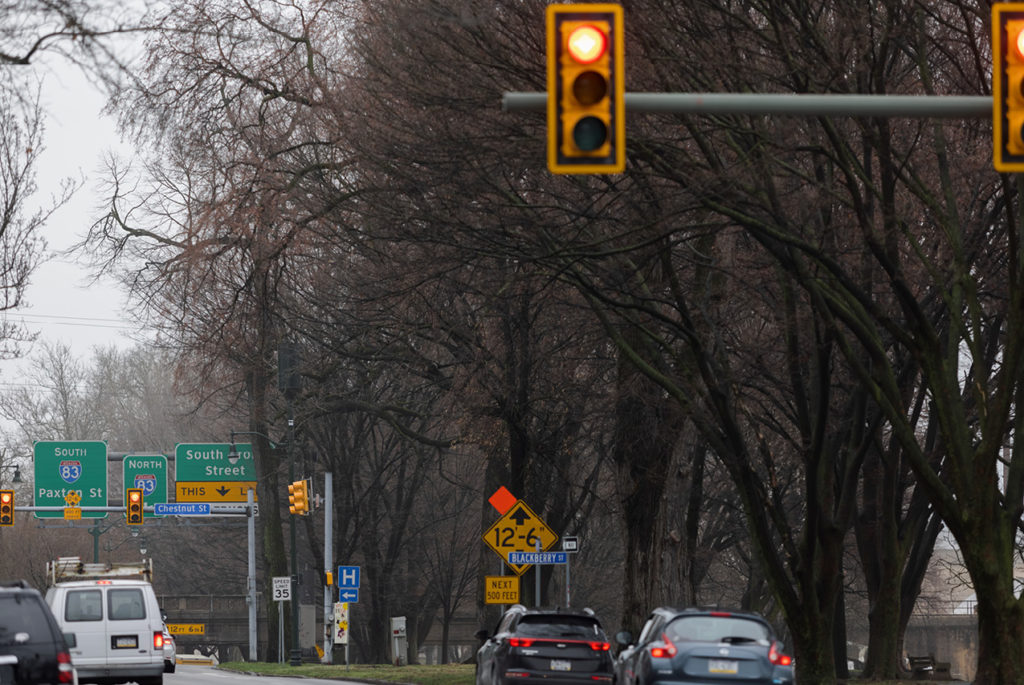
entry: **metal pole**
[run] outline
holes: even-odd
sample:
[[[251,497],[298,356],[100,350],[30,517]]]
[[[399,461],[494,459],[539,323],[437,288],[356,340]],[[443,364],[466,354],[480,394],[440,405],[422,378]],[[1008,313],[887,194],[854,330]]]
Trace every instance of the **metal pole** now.
[[[249,661],[258,661],[257,624],[256,570],[255,543],[254,490],[248,487],[247,491],[248,555],[248,576],[247,580],[248,588],[247,600],[248,604],[249,638]]]
[[[682,93],[626,93],[623,99],[627,112],[652,112],[686,114],[768,114],[802,116],[860,116],[928,118],[986,118],[992,116],[992,96],[924,96],[902,95],[828,94]],[[502,108],[506,111],[542,111],[546,109],[547,96],[546,92],[505,92],[502,98]]]
[[[278,602],[278,616],[279,620],[278,641],[278,663],[282,664],[285,663],[284,653],[285,651],[284,624],[284,602]]]
[[[535,574],[535,607],[541,607],[541,564],[534,564]],[[539,555],[541,551],[541,542],[539,537],[537,537],[536,544],[536,551]]]
[[[301,650],[299,644],[299,579],[297,565],[297,557],[295,515],[290,515],[289,519],[290,529],[292,596],[291,602],[292,608],[292,643],[290,657],[290,666],[301,666]],[[289,476],[291,482],[295,482],[294,447],[294,413],[292,399],[288,399],[288,440]]]
[[[333,567],[333,476],[332,472],[326,472],[324,487],[324,559],[325,571],[329,573]],[[332,599],[332,585],[324,585],[324,626],[325,634],[323,647],[325,656],[324,663],[333,664],[333,623],[334,615]]]
[[[565,565],[565,580],[566,602],[566,608],[571,607],[570,584],[570,564],[571,556],[567,553]]]

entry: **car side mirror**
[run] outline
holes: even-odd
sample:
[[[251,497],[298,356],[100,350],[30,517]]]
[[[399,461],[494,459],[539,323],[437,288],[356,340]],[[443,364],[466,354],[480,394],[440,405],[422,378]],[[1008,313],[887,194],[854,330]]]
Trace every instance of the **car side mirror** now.
[[[633,640],[631,633],[628,631],[621,631],[615,634],[616,641],[621,647],[626,647],[632,644]]]
[[[63,633],[64,638],[66,645],[69,649],[76,648],[77,646],[77,641],[76,634],[72,632],[67,633]]]
[[[480,629],[474,634],[477,639],[482,642],[487,640],[489,637],[489,632],[485,629]]]

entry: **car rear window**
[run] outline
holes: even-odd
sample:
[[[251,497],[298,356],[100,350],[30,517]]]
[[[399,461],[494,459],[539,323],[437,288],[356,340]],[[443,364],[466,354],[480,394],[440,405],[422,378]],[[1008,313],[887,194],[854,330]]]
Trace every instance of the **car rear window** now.
[[[78,591],[68,591],[64,614],[64,619],[69,622],[90,621],[102,621],[102,594],[100,590],[80,590]]]
[[[108,607],[109,615],[112,620],[125,620],[142,619],[146,617],[142,590],[135,588],[126,588],[122,589],[108,589]]]
[[[705,616],[678,617],[667,625],[665,631],[670,640],[713,642],[750,642],[767,643],[770,638],[769,628],[758,621],[736,616]]]
[[[25,595],[19,596],[11,594],[0,596],[0,645],[8,645],[13,644],[17,641],[27,641],[23,638],[16,638],[20,634],[27,634],[29,641],[37,642],[51,637],[51,629],[45,613],[45,607],[39,599]]]
[[[599,624],[594,620],[586,617],[530,615],[526,615],[521,618],[515,631],[517,635],[542,638],[546,637],[555,638],[604,639],[604,633]]]

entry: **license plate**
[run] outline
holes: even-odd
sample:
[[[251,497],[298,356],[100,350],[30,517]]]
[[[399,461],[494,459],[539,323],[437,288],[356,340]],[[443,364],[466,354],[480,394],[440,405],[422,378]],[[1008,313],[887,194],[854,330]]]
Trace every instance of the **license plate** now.
[[[571,662],[566,660],[551,660],[551,670],[556,671],[571,671]]]
[[[134,635],[130,636],[114,636],[114,647],[118,649],[132,648],[133,649],[138,647],[138,640],[137,636]]]
[[[709,660],[709,673],[724,674],[738,674],[738,661],[718,660]]]

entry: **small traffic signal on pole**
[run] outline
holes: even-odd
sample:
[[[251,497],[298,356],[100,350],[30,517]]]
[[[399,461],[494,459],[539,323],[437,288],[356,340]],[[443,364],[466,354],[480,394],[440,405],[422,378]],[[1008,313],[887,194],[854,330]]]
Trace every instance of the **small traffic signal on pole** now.
[[[0,490],[0,526],[12,526],[14,523],[14,515],[15,499],[13,490]]]
[[[144,501],[142,488],[127,488],[126,491],[127,508],[126,512],[127,524],[132,525],[140,525],[144,523],[143,507]]]
[[[549,4],[546,15],[547,53],[547,137],[548,167],[551,172],[564,174],[617,173],[625,169],[624,44],[623,10],[619,4]]]
[[[992,5],[993,110],[994,165],[996,170],[1004,172],[1024,172],[1024,3],[999,3]]]
[[[290,505],[289,510],[291,514],[299,515],[303,515],[309,512],[309,496],[308,483],[305,479],[291,483],[288,487]]]

